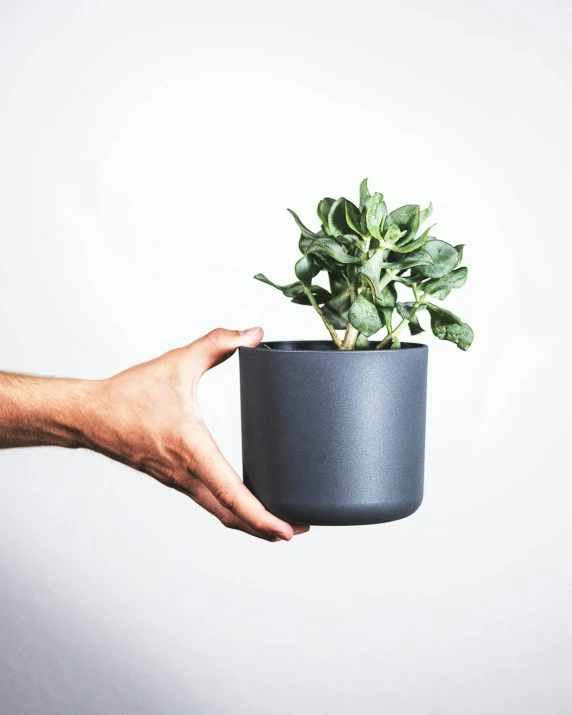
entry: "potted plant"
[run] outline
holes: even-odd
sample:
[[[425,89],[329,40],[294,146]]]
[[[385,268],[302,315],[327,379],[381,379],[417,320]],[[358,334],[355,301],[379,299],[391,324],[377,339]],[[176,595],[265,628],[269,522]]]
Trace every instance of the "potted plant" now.
[[[423,344],[400,341],[405,327],[414,335],[424,331],[420,321],[427,315],[434,335],[467,350],[474,336],[469,326],[439,303],[467,281],[467,267],[461,267],[463,245],[453,246],[430,235],[434,226],[424,227],[432,212],[432,205],[422,211],[418,205],[406,205],[388,213],[383,194],[369,192],[366,178],[360,185],[359,206],[344,198],[323,198],[316,209],[322,226],[316,233],[305,226],[294,211],[290,211],[300,230],[299,249],[302,255],[295,264],[295,282],[280,286],[259,273],[255,278],[278,289],[294,303],[313,307],[328,331],[331,340],[265,342],[255,348],[239,348],[240,366],[244,482],[269,510],[290,522],[323,525],[349,525],[385,522],[409,516],[421,505],[423,492],[427,360],[428,348]],[[327,272],[328,288],[318,283],[315,277]],[[382,329],[383,336],[371,340]]]

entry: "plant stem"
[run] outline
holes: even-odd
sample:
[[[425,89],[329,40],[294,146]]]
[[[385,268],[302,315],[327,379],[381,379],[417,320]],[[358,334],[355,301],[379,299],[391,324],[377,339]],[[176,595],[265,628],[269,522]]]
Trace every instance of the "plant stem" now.
[[[340,349],[349,350],[354,350],[355,346],[359,333],[357,329],[348,322],[346,326],[346,330],[344,338]]]
[[[403,329],[410,321],[406,319],[404,319],[376,346],[376,349],[383,349],[389,345],[393,340]]]
[[[351,350],[355,348],[355,343],[360,332],[347,321],[345,334],[342,343],[342,349]],[[351,280],[348,284],[348,290],[351,302],[352,304],[357,296],[355,288]]]
[[[302,283],[303,289],[311,304],[320,316],[322,319],[332,338],[338,349],[342,349],[342,342],[330,320],[326,317],[316,301],[314,296],[309,288]]]
[[[376,346],[376,349],[384,349],[403,329],[410,321],[410,320],[404,318],[395,328],[388,332],[384,339]],[[422,303],[425,296],[424,293],[420,295],[415,284],[414,284],[413,288],[416,300],[412,310],[412,319],[414,319],[418,309]]]
[[[355,349],[356,342],[360,332],[348,322],[346,326],[346,330],[341,349],[350,350]],[[395,275],[395,272],[391,270],[386,270],[385,275],[379,280],[378,289],[381,292],[393,279]],[[350,283],[348,289],[352,303],[356,297],[356,292],[354,286]]]
[[[393,280],[395,275],[395,271],[387,269],[384,275],[380,280],[377,289],[380,292]]]

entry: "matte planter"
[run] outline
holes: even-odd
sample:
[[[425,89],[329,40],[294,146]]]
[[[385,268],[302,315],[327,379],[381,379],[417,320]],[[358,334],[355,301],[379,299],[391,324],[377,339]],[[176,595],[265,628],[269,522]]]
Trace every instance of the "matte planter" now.
[[[255,348],[239,348],[242,426],[243,470],[245,484],[272,513],[290,522],[320,525],[351,525],[387,522],[409,516],[421,505],[423,493],[427,362],[428,346],[404,342],[401,349],[340,351],[329,341],[299,341],[295,342],[267,342]]]

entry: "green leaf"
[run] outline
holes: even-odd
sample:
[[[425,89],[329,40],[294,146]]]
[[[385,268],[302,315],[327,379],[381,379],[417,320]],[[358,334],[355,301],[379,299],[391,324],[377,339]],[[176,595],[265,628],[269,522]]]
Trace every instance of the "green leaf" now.
[[[389,223],[398,225],[400,229],[407,231],[405,240],[412,240],[415,236],[420,224],[420,207],[417,205],[405,205],[393,211],[389,215]]]
[[[300,229],[303,237],[308,238],[317,238],[319,235],[313,232],[306,228],[306,227],[301,221],[296,213],[292,209],[287,209],[288,211],[293,217],[296,223]]]
[[[364,178],[360,185],[360,190],[359,195],[360,193],[359,206],[361,212],[365,208],[367,201],[371,195],[368,189],[367,182],[368,184],[368,178]]]
[[[369,349],[369,338],[361,333],[359,333],[356,341],[355,348],[355,349],[360,350],[365,350]]]
[[[421,278],[416,276],[410,277],[402,275],[397,275],[394,277],[394,281],[401,283],[409,287],[411,287],[415,284],[420,282]]]
[[[369,233],[376,238],[381,239],[382,237],[381,230],[386,217],[387,217],[387,209],[385,204],[383,195],[376,192],[367,200],[366,209],[366,223]]]
[[[320,305],[332,299],[331,293],[322,287],[317,285],[311,285],[311,291],[316,301]],[[304,305],[310,305],[311,303],[308,297],[303,290],[301,284],[297,283],[301,289],[301,292],[292,297],[291,302]]]
[[[384,243],[396,244],[399,239],[405,236],[406,232],[401,230],[398,226],[394,225],[390,225],[386,231],[383,237]]]
[[[453,288],[457,288],[462,286],[466,280],[466,273],[463,281],[458,284],[448,286],[446,283],[442,283],[437,287],[432,285],[439,281],[446,281],[448,276],[456,274],[456,270],[453,270],[440,278],[442,279],[436,278],[421,285],[425,291],[427,286],[432,286],[429,292],[435,299],[443,300],[447,298]],[[464,244],[461,244],[454,247],[454,249],[457,253],[458,257],[454,266],[455,269],[459,266],[462,261],[463,255]],[[454,259],[451,256],[451,265]],[[457,270],[463,270],[467,272],[466,268]]]
[[[366,237],[370,237],[371,235],[368,228],[367,223],[367,216],[365,208],[361,213],[360,222],[360,232],[362,236]],[[372,238],[372,240],[378,241],[378,239]]]
[[[451,292],[451,288],[443,288],[432,293],[432,297],[441,300],[445,300]]]
[[[422,332],[424,332],[424,330],[419,323],[417,316],[416,318],[415,316],[414,320],[410,321],[408,325],[409,330],[411,335],[414,336]]]
[[[422,233],[418,238],[411,242],[407,242],[406,244],[402,244],[398,246],[394,246],[392,250],[399,253],[409,253],[414,251],[425,246],[430,239],[429,232],[433,226],[431,226]]]
[[[359,209],[350,201],[346,200],[345,208],[346,210],[346,221],[351,230],[359,235],[367,235],[367,231],[365,234],[362,233],[361,222],[361,215]]]
[[[337,295],[343,292],[348,290],[346,277],[338,273],[330,272],[328,274],[330,290],[333,296]]]
[[[291,298],[303,292],[302,284],[298,281],[294,283],[285,285],[280,285],[273,282],[269,279],[263,274],[259,273],[254,276],[255,279],[265,283],[281,291],[286,297]]]
[[[345,329],[348,321],[348,314],[351,304],[350,296],[348,290],[346,290],[336,295],[322,306],[322,310],[324,314],[332,323],[336,329]]]
[[[396,302],[396,309],[399,315],[403,318],[407,320],[412,320],[415,303],[413,302]]]
[[[425,309],[426,306],[424,304],[418,305],[414,302],[397,302],[396,309],[400,316],[405,319],[411,322],[415,320],[418,311]]]
[[[471,328],[468,324],[461,322],[461,324],[442,322],[437,315],[431,314],[431,324],[432,330],[435,336],[442,340],[447,340],[453,342],[458,347],[463,350],[467,350],[473,342],[473,332]]]
[[[468,270],[465,266],[454,270],[439,278],[433,279],[423,284],[422,287],[424,292],[435,296],[439,298],[439,294],[445,294],[444,297],[446,297],[452,289],[456,289],[462,287],[467,280]]]
[[[430,255],[432,261],[431,265],[420,265],[413,271],[416,275],[433,278],[439,278],[445,275],[455,268],[458,264],[459,258],[459,253],[455,248],[446,242],[435,239],[430,239],[424,246],[423,250]]]
[[[352,326],[368,337],[379,331],[382,327],[382,323],[375,305],[370,302],[361,292],[352,303],[349,312],[348,319]]]
[[[302,254],[306,254],[307,250],[311,244],[315,239],[301,234],[298,244],[299,249]]]
[[[279,285],[271,281],[263,274],[259,273],[254,276],[254,278],[271,286],[281,291],[287,297],[292,299],[292,302],[302,304],[311,304],[304,291],[303,287],[300,280],[288,285]],[[327,290],[320,286],[316,285],[311,285],[311,291],[319,304],[330,300],[332,296]]]
[[[329,234],[332,236],[342,235],[352,232],[346,221],[346,199],[342,197],[333,202],[328,215],[328,222],[327,226]]]
[[[361,279],[361,278],[365,279],[372,289],[376,297],[378,297],[380,276],[383,262],[383,250],[378,250],[372,255],[364,265],[357,270],[356,276]]]
[[[335,240],[342,246],[348,246],[357,247],[360,251],[364,251],[366,247],[364,242],[362,238],[353,234],[345,234],[336,236]]]
[[[332,198],[326,197],[319,202],[317,209],[317,213],[320,220],[325,229],[328,225],[328,216],[331,208],[335,200]]]
[[[381,292],[378,291],[378,296],[377,294],[376,301],[377,305],[383,308],[395,308],[397,301],[397,290],[394,283],[392,282],[383,288]]]
[[[409,329],[411,334],[414,335],[424,331],[419,323],[418,318],[418,311],[426,308],[425,304],[417,305],[413,302],[408,302],[402,303],[398,302],[396,306],[397,311],[401,317],[409,321]]]
[[[446,324],[453,324],[462,325],[461,319],[453,313],[438,305],[425,301],[424,303],[431,316],[432,322],[435,317],[439,324],[445,325]]]
[[[305,255],[296,262],[295,267],[295,271],[296,277],[306,285],[309,286],[313,277],[318,273],[320,268],[316,267],[309,255]]]
[[[424,249],[418,249],[418,250],[405,256],[397,261],[390,262],[386,262],[381,265],[382,268],[388,268],[394,270],[402,270],[413,267],[431,264],[433,260],[431,255]]]
[[[431,202],[427,208],[420,211],[420,220],[419,225],[421,225],[432,215],[433,209],[432,203]]]
[[[307,251],[307,255],[313,253],[326,255],[332,258],[339,263],[345,264],[362,263],[362,259],[358,257],[349,255],[336,240],[332,238],[318,238],[312,242]]]
[[[389,306],[378,306],[378,312],[382,320],[383,324],[390,333],[392,329],[392,320],[393,316],[394,308]]]
[[[473,339],[473,332],[469,325],[463,322],[457,316],[441,307],[431,303],[426,303],[426,305],[431,317],[431,327],[434,335],[442,340],[447,340],[456,344],[460,349],[467,350],[471,344]]]
[[[401,348],[401,344],[399,338],[396,336],[395,335],[392,339],[391,349],[399,349]]]
[[[341,277],[345,276],[346,266],[336,261],[328,255],[324,253],[311,253],[312,259],[318,268],[318,272],[324,270],[338,275]]]

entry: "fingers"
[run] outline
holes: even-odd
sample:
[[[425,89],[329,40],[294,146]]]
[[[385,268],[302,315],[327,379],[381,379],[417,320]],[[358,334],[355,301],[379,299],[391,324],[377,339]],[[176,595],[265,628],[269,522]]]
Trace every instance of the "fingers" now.
[[[225,527],[242,531],[245,533],[260,539],[272,542],[282,541],[282,539],[275,535],[257,531],[253,529],[241,519],[230,511],[221,505],[215,497],[205,485],[192,474],[190,480],[184,479],[185,486],[177,485],[174,488],[192,498],[197,504],[216,517]],[[292,527],[294,535],[306,533],[310,527],[303,525],[296,525]]]
[[[241,331],[218,328],[208,333],[192,343],[187,349],[193,353],[200,376],[209,369],[229,358],[240,346],[255,347],[259,344],[263,336],[263,328],[257,327]]]
[[[191,497],[194,501],[218,519],[222,524],[228,528],[242,531],[248,534],[267,541],[276,542],[282,540],[277,536],[257,531],[253,529],[230,511],[221,505],[207,487],[196,478],[192,478],[191,482],[186,488],[180,487],[175,487],[180,491]]]
[[[191,472],[197,476],[210,491],[221,505],[238,517],[252,529],[258,532],[270,533],[283,539],[290,540],[294,533],[291,525],[269,513],[244,485],[237,474],[221,453],[211,434],[203,422],[194,425],[189,440],[188,466]]]
[[[277,539],[290,540],[294,534],[302,534],[309,530],[309,526],[301,525],[293,526],[269,513],[244,485],[237,474],[221,453],[215,441],[203,422],[199,421],[193,425],[187,440],[188,455],[187,460],[190,473],[196,476],[209,493],[210,497],[200,488],[200,503],[228,526],[241,529],[256,536],[273,540]],[[195,375],[198,379],[206,371],[230,357],[239,346],[256,347],[263,338],[263,330],[257,327],[241,331],[236,331],[219,328],[200,338],[186,348],[192,354]]]

